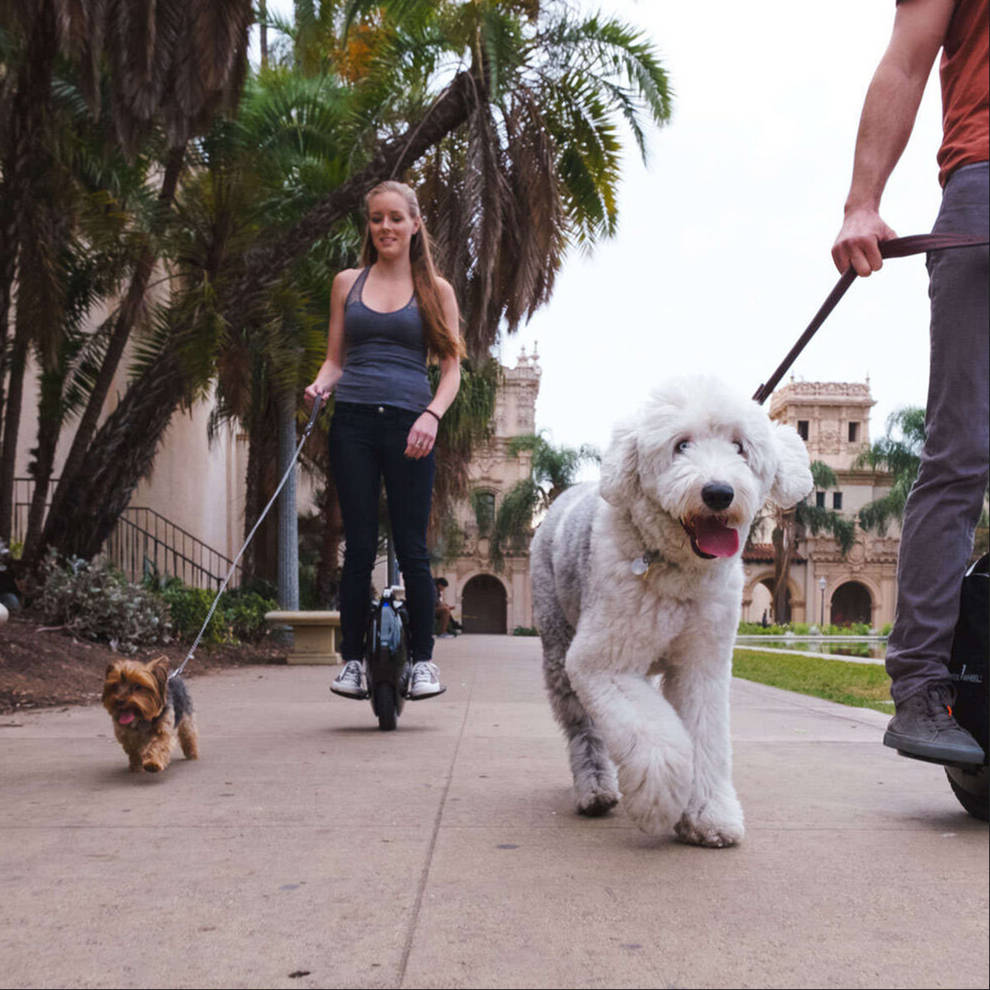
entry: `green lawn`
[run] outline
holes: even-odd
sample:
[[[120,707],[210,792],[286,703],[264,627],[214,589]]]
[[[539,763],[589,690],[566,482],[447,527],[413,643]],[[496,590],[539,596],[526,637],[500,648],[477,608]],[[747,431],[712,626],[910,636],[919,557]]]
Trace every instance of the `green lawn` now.
[[[733,675],[741,678],[851,706],[872,708],[880,711],[893,713],[893,705],[889,693],[890,679],[882,665],[839,661],[820,658],[810,654],[806,657],[789,656],[764,653],[746,648],[737,648],[734,653]]]

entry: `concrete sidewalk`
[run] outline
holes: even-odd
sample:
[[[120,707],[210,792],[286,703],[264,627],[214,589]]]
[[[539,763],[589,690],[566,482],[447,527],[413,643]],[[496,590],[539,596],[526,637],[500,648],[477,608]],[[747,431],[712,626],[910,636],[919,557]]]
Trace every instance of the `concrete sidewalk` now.
[[[102,708],[0,716],[0,985],[22,987],[987,987],[988,833],[956,804],[941,769],[899,758],[879,744],[886,717],[737,680],[733,697],[736,780],[747,818],[747,840],[736,850],[708,850],[648,839],[619,812],[599,821],[573,815],[564,747],[542,695],[538,640],[476,636],[438,643],[437,657],[450,690],[440,698],[407,706],[396,733],[379,733],[369,705],[331,697],[328,668],[249,668],[191,681],[204,754],[198,764],[177,760],[164,775],[131,775]]]

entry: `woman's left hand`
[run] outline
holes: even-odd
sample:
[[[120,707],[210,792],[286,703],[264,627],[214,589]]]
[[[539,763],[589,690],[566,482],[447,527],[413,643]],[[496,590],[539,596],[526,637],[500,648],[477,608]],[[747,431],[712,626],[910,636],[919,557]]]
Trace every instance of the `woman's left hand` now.
[[[438,427],[438,420],[430,414],[424,412],[414,423],[408,435],[405,456],[414,459],[419,459],[428,455],[435,444]]]

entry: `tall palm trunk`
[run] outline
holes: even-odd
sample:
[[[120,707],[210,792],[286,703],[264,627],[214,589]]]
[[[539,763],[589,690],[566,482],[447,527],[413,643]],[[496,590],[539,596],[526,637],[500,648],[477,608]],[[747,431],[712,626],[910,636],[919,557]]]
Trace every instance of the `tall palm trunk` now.
[[[339,556],[342,533],[342,520],[336,486],[328,476],[320,504],[320,510],[323,522],[323,536],[315,580],[317,600],[324,608],[336,608],[339,603],[339,591],[340,573]]]
[[[97,553],[141,479],[150,471],[154,456],[177,405],[191,386],[175,347],[167,347],[159,361],[131,386],[118,408],[95,436],[82,467],[68,484],[58,511],[50,512],[44,540],[57,549],[89,558]],[[307,251],[337,223],[360,206],[365,192],[376,182],[400,173],[431,147],[468,119],[477,84],[461,71],[421,121],[382,148],[367,167],[326,197],[274,246],[254,252],[238,278],[232,280],[225,289],[222,315],[230,327],[247,325],[254,301],[275,285],[292,262]]]
[[[31,499],[22,559],[28,563],[35,562],[41,541],[42,528],[56,449],[63,421],[62,394],[65,376],[64,365],[58,368],[45,371],[41,377],[41,391],[38,409],[38,440],[32,472],[34,477],[34,488]]]
[[[13,523],[14,478],[21,411],[23,400],[23,383],[29,346],[30,332],[26,315],[19,308],[17,317],[10,363],[10,376],[4,422],[2,455],[0,455],[0,538],[9,543],[12,537]]]
[[[782,513],[773,531],[772,542],[774,549],[774,574],[772,594],[772,605],[774,621],[780,625],[791,620],[788,592],[790,564],[793,558],[795,538],[795,513],[793,509]]]
[[[31,172],[45,143],[51,96],[52,71],[57,50],[57,33],[53,0],[41,0],[31,23],[23,62],[19,70],[10,112],[6,160],[3,164],[2,205],[0,216],[0,317],[3,327],[2,350],[6,351],[7,322],[16,270],[24,203],[29,195]],[[9,387],[3,425],[3,446],[0,452],[0,538],[9,539],[12,526],[14,472],[23,390],[23,377],[30,335],[29,328],[18,320],[9,366]],[[0,393],[3,387],[3,374],[0,372]]]
[[[274,475],[277,462],[277,439],[269,427],[275,415],[270,403],[265,403],[259,410],[253,411],[248,425],[249,444],[243,536],[246,540],[274,490],[276,482]],[[252,575],[270,582],[274,585],[277,581],[277,529],[270,514],[262,523],[245,553],[245,570]]]

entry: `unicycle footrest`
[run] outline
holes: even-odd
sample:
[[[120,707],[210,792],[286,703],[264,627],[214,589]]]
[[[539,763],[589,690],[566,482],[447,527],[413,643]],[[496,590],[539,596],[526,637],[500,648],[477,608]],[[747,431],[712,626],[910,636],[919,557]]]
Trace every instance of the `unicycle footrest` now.
[[[442,687],[439,691],[424,695],[414,696],[407,692],[403,696],[410,701],[417,701],[428,700],[437,697],[447,691],[446,687]]]

